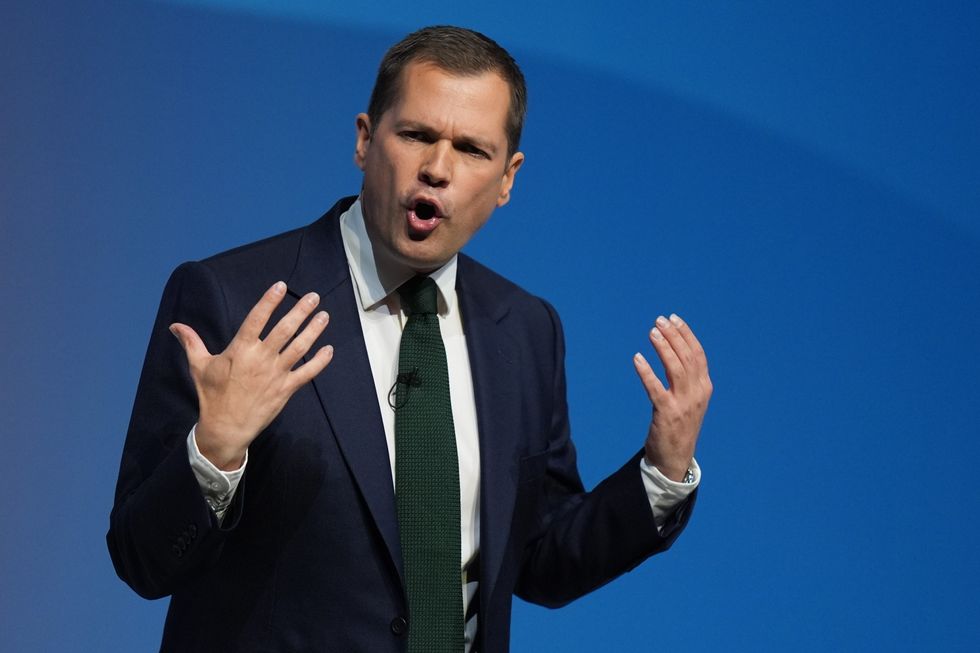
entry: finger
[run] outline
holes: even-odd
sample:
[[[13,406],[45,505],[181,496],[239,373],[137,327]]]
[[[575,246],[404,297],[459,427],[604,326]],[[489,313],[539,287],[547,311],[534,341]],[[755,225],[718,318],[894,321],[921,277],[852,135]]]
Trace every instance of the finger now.
[[[169,329],[173,335],[177,338],[187,357],[189,365],[193,367],[200,361],[210,356],[210,353],[201,339],[194,329],[181,323],[175,323],[170,325]]]
[[[250,343],[258,340],[270,317],[275,309],[281,302],[286,292],[286,283],[278,281],[264,293],[260,299],[249,312],[234,339]]]
[[[696,363],[707,371],[707,361],[705,351],[688,324],[676,314],[671,314],[670,321],[680,333],[688,345],[694,357]]]
[[[278,354],[296,334],[300,327],[320,302],[318,293],[312,292],[303,296],[274,327],[264,340]]]
[[[326,345],[318,350],[316,354],[309,360],[301,366],[290,372],[290,377],[293,387],[293,391],[312,380],[317,375],[325,369],[332,359],[334,352],[332,345]]]
[[[292,368],[307,352],[316,340],[323,332],[329,321],[329,316],[325,311],[321,311],[313,317],[302,331],[280,354],[280,364],[287,370]]]
[[[661,396],[666,393],[666,389],[644,356],[639,352],[634,355],[633,360],[635,370],[641,381],[652,403],[656,404]]]
[[[667,381],[671,388],[680,390],[686,386],[686,375],[684,367],[670,340],[666,336],[664,332],[666,329],[661,328],[660,322],[662,318],[658,318],[658,324],[650,331],[650,340],[664,367]]]
[[[684,371],[687,376],[694,377],[697,375],[697,366],[694,355],[688,344],[674,324],[665,317],[659,316],[656,322],[659,329],[665,338],[670,344],[674,352],[683,365]]]

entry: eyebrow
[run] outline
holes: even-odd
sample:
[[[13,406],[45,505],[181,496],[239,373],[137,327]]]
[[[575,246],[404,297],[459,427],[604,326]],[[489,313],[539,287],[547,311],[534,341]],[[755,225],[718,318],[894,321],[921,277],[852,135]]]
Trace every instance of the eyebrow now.
[[[454,144],[466,144],[471,145],[486,152],[492,157],[496,156],[498,149],[496,145],[490,142],[474,136],[464,134],[452,140]],[[395,123],[395,131],[400,131],[404,130],[417,131],[430,135],[436,135],[437,130],[425,123],[409,120],[404,120]]]

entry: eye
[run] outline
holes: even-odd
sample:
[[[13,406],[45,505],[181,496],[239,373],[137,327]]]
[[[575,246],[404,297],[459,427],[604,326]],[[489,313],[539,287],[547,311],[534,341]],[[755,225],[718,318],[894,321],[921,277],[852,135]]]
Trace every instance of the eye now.
[[[487,152],[471,143],[464,143],[457,144],[457,149],[460,151],[475,157],[483,159],[490,159],[490,156]]]
[[[431,140],[428,135],[421,131],[405,130],[399,133],[400,137],[407,141],[427,143],[432,141]]]

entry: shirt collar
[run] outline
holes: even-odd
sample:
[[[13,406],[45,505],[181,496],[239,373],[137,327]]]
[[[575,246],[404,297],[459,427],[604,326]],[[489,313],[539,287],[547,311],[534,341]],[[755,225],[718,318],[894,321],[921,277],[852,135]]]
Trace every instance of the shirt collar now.
[[[365,224],[359,197],[340,217],[341,234],[347,259],[360,303],[361,310],[366,312],[375,310],[404,283],[416,274],[410,268],[392,264],[379,267]],[[439,297],[439,313],[443,315],[455,308],[456,300],[455,290],[458,255],[454,255],[447,263],[429,275],[437,285]]]

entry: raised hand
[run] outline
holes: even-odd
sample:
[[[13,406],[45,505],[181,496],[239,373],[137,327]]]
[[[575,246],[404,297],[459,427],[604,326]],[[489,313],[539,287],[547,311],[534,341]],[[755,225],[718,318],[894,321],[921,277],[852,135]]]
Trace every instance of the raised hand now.
[[[650,332],[650,339],[665,369],[669,389],[664,386],[641,353],[634,354],[634,366],[654,407],[645,447],[646,462],[655,466],[671,480],[680,481],[684,478],[693,457],[702,422],[713,389],[703,348],[687,324],[676,315],[671,315],[669,320],[662,316],[657,318],[656,325]]]
[[[248,447],[257,436],[279,413],[293,394],[323,370],[333,358],[333,348],[329,345],[323,347],[305,364],[295,367],[326,327],[329,318],[325,311],[318,312],[301,331],[296,333],[320,302],[317,293],[306,294],[272,329],[263,341],[260,336],[270,317],[285,295],[287,285],[280,281],[273,285],[250,311],[233,339],[222,353],[212,356],[195,330],[185,324],[175,323],[169,327],[185,351],[199,400],[199,419],[196,429],[197,444],[202,454],[220,469],[231,470],[241,466]]]

